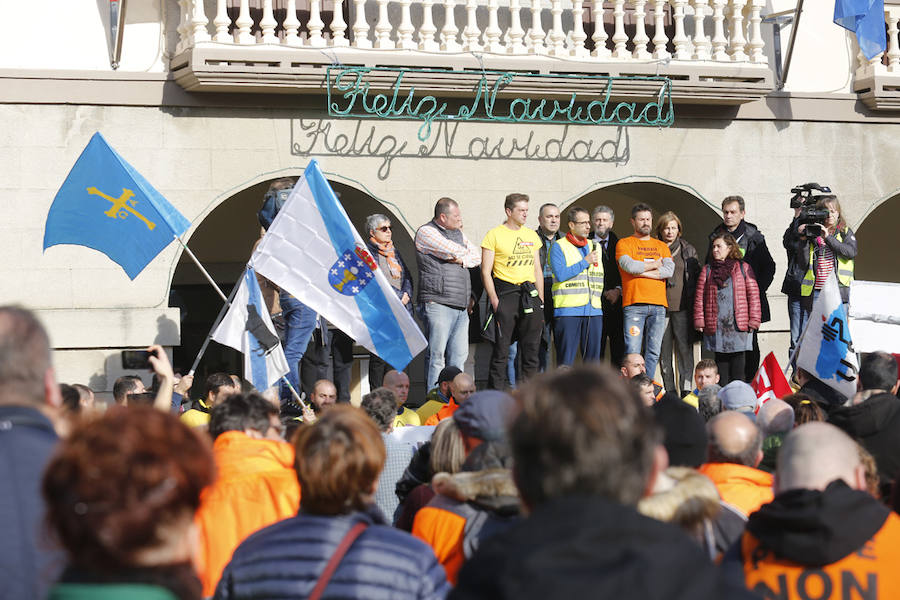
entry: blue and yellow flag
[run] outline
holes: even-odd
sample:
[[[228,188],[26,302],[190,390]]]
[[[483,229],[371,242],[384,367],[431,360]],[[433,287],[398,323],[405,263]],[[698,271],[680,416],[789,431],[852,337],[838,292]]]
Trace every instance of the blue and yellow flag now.
[[[120,265],[132,280],[175,238],[186,231],[191,224],[152,185],[113,149],[99,133],[95,133],[81,154],[55,197],[48,214],[45,229],[43,249],[60,244],[82,245],[98,250]]]

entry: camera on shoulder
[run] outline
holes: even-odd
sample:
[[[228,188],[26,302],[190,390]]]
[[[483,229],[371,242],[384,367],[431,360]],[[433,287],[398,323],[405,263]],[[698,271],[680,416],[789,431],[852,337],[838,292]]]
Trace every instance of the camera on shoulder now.
[[[829,215],[827,208],[817,208],[817,204],[821,199],[831,197],[831,189],[827,186],[821,186],[816,183],[807,183],[791,188],[792,197],[790,201],[790,207],[794,209],[801,209],[797,217],[798,225],[806,225],[804,234],[808,237],[815,237],[824,234],[826,221]]]

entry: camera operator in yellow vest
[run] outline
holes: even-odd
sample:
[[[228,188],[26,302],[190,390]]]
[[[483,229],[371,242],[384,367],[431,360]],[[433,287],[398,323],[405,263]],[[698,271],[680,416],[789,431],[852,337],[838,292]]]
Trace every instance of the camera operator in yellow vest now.
[[[554,312],[554,336],[558,365],[572,365],[580,346],[583,362],[599,361],[601,354],[603,320],[602,301],[604,270],[600,247],[589,238],[591,227],[589,211],[577,206],[569,209],[567,213],[569,231],[564,238],[558,240],[550,247],[549,258],[553,279],[551,290]]]
[[[792,244],[801,272],[804,265],[806,270],[800,283],[800,300],[801,316],[798,330],[802,332],[811,311],[815,299],[829,277],[835,272],[838,279],[842,300],[846,304],[849,300],[849,289],[854,277],[854,260],[857,253],[857,241],[854,233],[845,222],[842,215],[840,204],[835,195],[820,196],[815,208],[825,216],[824,223],[801,223],[802,219],[796,219],[796,233],[792,236],[785,236],[785,245],[790,253]]]

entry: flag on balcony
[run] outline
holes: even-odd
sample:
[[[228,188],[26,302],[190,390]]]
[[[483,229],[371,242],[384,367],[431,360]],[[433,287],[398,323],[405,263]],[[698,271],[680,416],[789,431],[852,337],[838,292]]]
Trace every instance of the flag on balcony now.
[[[169,244],[188,229],[190,223],[139,173],[113,149],[99,132],[93,135],[58,191],[50,208],[45,225],[43,249],[60,244],[82,245],[100,251],[122,267],[132,280]]]
[[[233,348],[243,353],[244,361],[244,376],[257,390],[264,391],[274,384],[289,371],[287,360],[264,301],[253,269],[249,266],[245,272],[229,308],[219,325],[211,336],[215,341]]]
[[[350,221],[315,160],[312,160],[251,257],[251,264],[258,273],[297,298],[351,337],[359,344],[377,355],[398,370],[403,369],[426,345],[425,339],[415,322],[400,301]]]
[[[885,51],[887,46],[885,25],[884,6],[884,0],[835,0],[834,23],[856,33],[859,47],[868,60]]]
[[[852,397],[856,392],[859,364],[852,343],[847,313],[842,301],[836,276],[829,277],[815,301],[797,352],[797,367],[803,369],[833,389],[848,398]]]

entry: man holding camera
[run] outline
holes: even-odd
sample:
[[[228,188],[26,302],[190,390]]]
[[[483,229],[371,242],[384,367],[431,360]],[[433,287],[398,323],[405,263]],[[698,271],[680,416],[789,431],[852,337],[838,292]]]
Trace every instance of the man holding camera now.
[[[745,200],[740,196],[727,196],[722,202],[723,223],[715,228],[709,236],[710,243],[705,264],[710,264],[712,260],[711,248],[713,237],[722,232],[730,233],[735,239],[741,251],[744,260],[752,269],[758,285],[761,305],[761,323],[768,322],[771,318],[770,310],[766,293],[774,278],[776,266],[767,246],[764,236],[755,224],[745,222]],[[753,335],[753,349],[746,354],[744,381],[751,381],[754,377],[760,361],[760,354],[756,331]]]
[[[857,242],[854,232],[845,223],[837,197],[830,194],[812,196],[812,190],[831,192],[829,188],[810,183],[791,190],[796,194],[790,205],[794,208],[794,218],[784,234],[783,242],[788,258],[788,268],[781,291],[787,294],[791,333],[791,355],[793,353],[818,293],[832,273],[836,273],[843,302],[848,304],[850,284],[854,277],[854,260],[857,253]]]

